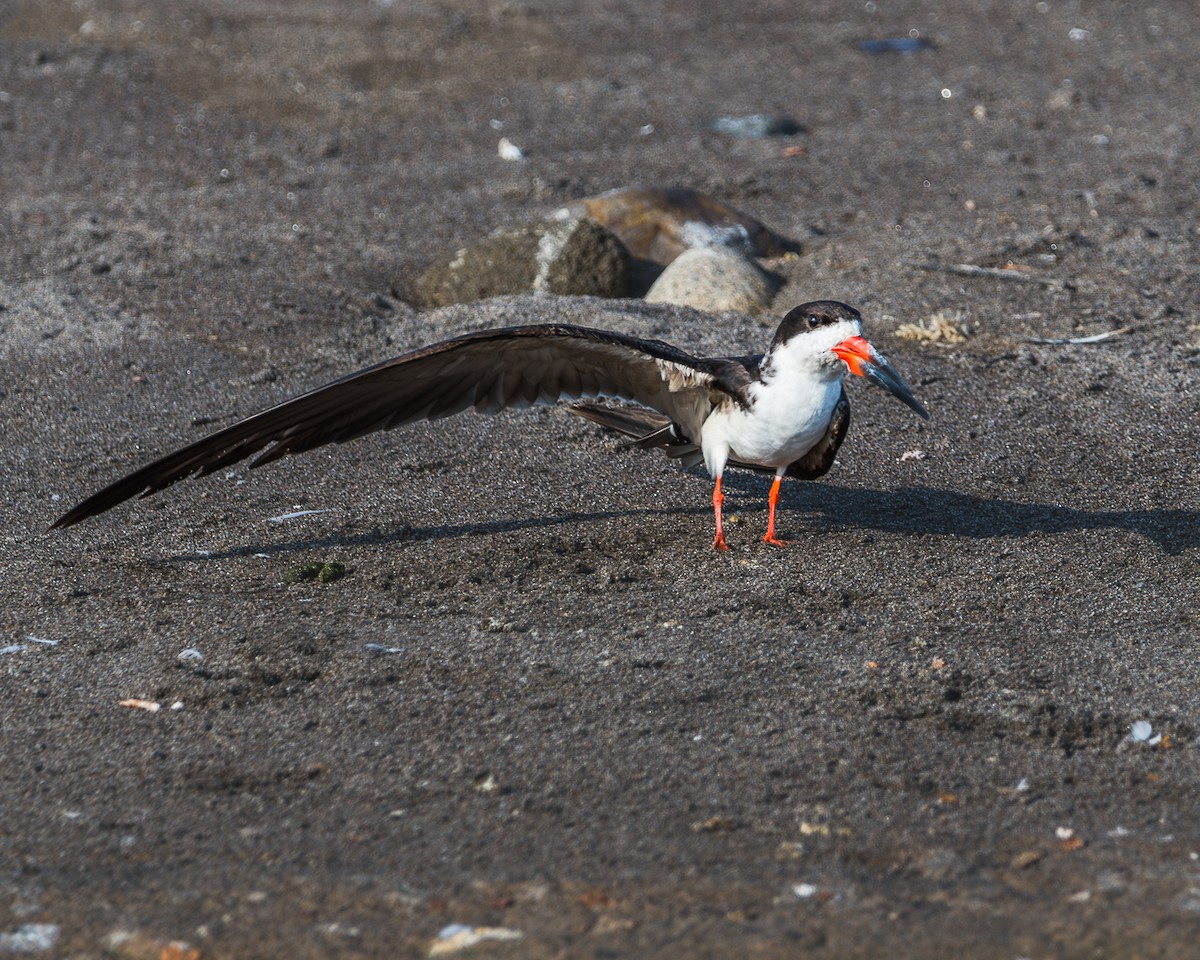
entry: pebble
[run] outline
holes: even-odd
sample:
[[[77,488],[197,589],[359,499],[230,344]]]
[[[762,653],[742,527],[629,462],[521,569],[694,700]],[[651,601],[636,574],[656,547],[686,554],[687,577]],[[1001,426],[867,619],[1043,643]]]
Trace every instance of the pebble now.
[[[777,279],[760,268],[753,262],[731,251],[715,248],[694,248],[684,252],[665,269],[645,295],[647,302],[677,304],[711,312],[729,311],[752,315],[768,310],[780,284]]]

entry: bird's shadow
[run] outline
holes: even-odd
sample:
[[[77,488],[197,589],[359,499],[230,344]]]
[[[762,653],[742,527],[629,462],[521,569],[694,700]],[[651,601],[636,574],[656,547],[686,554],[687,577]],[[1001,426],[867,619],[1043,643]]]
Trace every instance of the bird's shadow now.
[[[1200,542],[1200,511],[1181,509],[1091,510],[1053,504],[1015,502],[925,486],[907,486],[890,489],[854,488],[811,482],[792,485],[781,506],[787,511],[781,517],[783,530],[808,522],[796,514],[820,517],[829,529],[853,528],[912,535],[935,535],[974,539],[1017,537],[1032,533],[1062,533],[1084,530],[1126,530],[1148,538],[1170,555],[1182,554]],[[170,557],[170,562],[200,562],[263,554],[271,555],[330,548],[344,548],[474,537],[622,519],[711,514],[708,506],[677,507],[561,513],[552,515],[420,527],[408,524],[351,535],[339,534],[312,538],[243,545],[226,550]],[[761,496],[763,484],[757,477],[737,477],[726,485],[747,498]],[[764,503],[737,503],[738,512],[764,512]]]
[[[1200,511],[1183,509],[1093,510],[1056,504],[1016,502],[926,486],[908,486],[891,489],[851,488],[809,483],[804,485],[788,505],[797,510],[824,516],[830,526],[848,526],[894,533],[937,535],[975,539],[1017,537],[1033,533],[1051,534],[1090,530],[1125,530],[1148,538],[1170,555],[1179,555],[1200,543]]]

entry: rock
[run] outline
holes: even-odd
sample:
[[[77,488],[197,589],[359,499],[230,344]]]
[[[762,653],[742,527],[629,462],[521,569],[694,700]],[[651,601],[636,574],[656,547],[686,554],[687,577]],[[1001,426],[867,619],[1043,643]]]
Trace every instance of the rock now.
[[[716,248],[694,248],[681,253],[659,276],[645,296],[648,302],[668,303],[688,306],[711,312],[733,311],[746,314],[754,314],[767,310],[781,285],[779,278],[761,269],[753,262],[729,250]]]
[[[697,247],[728,247],[748,257],[773,257],[801,250],[798,243],[773,232],[758,220],[698,191],[677,187],[626,187],[582,200],[557,212],[558,217],[569,218],[587,215],[614,232],[626,245],[632,258],[631,294],[644,293],[666,266],[686,250]]]
[[[454,255],[429,267],[416,283],[416,295],[423,306],[438,307],[501,295],[539,291],[564,295],[625,296],[628,288],[629,257],[625,247],[614,233],[584,215],[537,222],[497,232],[480,244],[457,251]]]
[[[581,211],[614,232],[627,246],[632,256],[666,266],[686,249],[697,246],[729,246],[742,249],[755,257],[771,257],[799,251],[799,244],[773,232],[758,220],[698,191],[676,187],[630,187],[617,189],[585,200],[558,212],[559,217],[579,216]]]

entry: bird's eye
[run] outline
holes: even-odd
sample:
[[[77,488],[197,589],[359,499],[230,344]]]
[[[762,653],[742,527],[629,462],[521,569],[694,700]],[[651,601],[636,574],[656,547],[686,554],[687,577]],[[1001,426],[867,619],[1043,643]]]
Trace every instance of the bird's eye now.
[[[810,329],[816,328],[820,322],[818,317],[814,314],[810,314],[807,318],[807,323]]]

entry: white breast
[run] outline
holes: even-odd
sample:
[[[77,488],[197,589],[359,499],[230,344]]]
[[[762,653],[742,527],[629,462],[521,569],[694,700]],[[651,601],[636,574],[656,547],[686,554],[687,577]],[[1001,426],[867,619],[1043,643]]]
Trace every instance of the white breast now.
[[[712,417],[709,422],[727,446],[730,458],[774,468],[785,466],[804,455],[824,436],[841,393],[841,375],[834,380],[810,380],[785,386],[778,379],[752,387],[753,405],[747,410],[735,409],[722,418]],[[708,442],[709,426],[706,422],[703,439]]]
[[[715,412],[704,424],[700,435],[707,468],[714,477],[721,473],[728,458],[779,469],[802,457],[825,435],[842,390],[842,380],[847,370],[845,364],[828,349],[848,336],[859,334],[858,324],[849,322],[794,337],[771,354],[762,373],[763,379],[749,387],[751,402],[749,408],[728,408]]]

